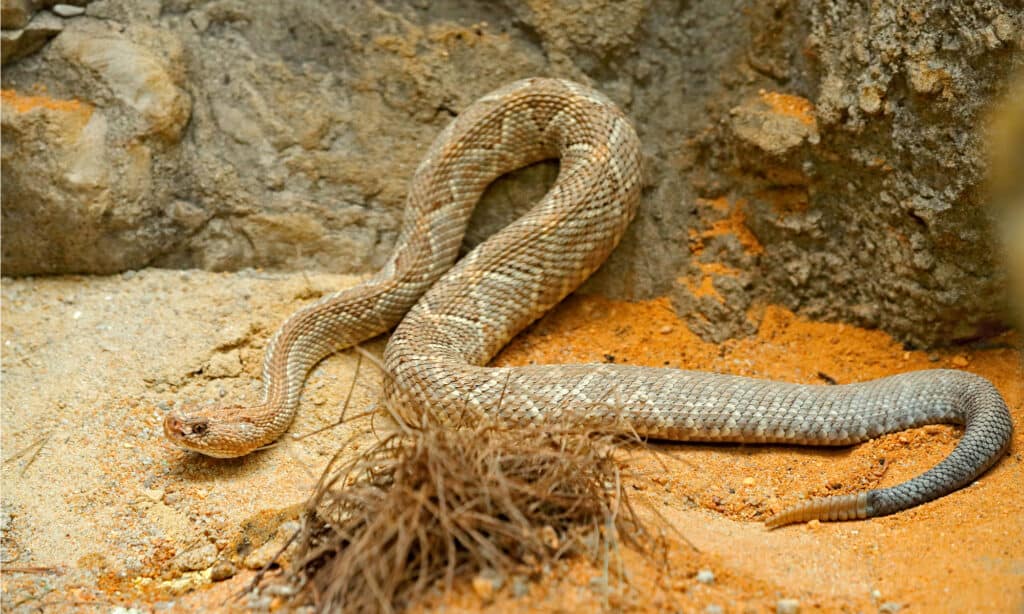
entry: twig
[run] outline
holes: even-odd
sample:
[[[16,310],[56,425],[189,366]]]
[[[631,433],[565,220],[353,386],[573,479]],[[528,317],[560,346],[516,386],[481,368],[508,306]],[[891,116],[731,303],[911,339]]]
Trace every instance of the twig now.
[[[5,464],[11,462],[20,458],[30,451],[34,451],[31,456],[21,470],[19,475],[24,476],[28,468],[34,463],[42,449],[49,440],[53,432],[52,430],[45,433],[29,445],[15,453],[7,459],[3,461]]]

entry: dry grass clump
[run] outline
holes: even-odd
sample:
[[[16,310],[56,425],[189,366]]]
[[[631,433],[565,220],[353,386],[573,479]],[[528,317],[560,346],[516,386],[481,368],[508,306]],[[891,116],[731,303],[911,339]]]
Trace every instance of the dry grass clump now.
[[[392,611],[411,605],[429,593],[450,589],[455,578],[471,578],[485,569],[508,578],[510,574],[538,575],[546,564],[572,553],[582,553],[607,569],[610,555],[621,542],[652,554],[655,541],[645,529],[621,487],[622,457],[614,452],[626,438],[596,433],[577,424],[551,424],[523,429],[480,417],[459,428],[426,418],[417,426],[411,426],[399,421],[399,429],[347,462],[334,457],[310,503],[293,563],[293,581],[303,589],[298,598],[323,611]]]

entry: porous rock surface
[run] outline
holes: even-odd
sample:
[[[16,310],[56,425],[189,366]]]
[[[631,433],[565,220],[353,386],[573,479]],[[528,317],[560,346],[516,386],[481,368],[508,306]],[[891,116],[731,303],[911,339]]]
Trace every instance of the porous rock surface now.
[[[1005,274],[993,248],[982,188],[986,172],[981,118],[1020,64],[1024,17],[1018,3],[983,0],[953,3],[778,0],[767,2],[678,2],[666,0],[458,1],[246,2],[242,0],[99,0],[87,4],[84,15],[60,18],[37,2],[4,2],[4,10],[26,9],[4,34],[3,109],[3,274],[108,273],[149,266],[233,270],[247,267],[361,273],[380,267],[396,240],[406,183],[429,142],[449,120],[482,94],[510,80],[535,75],[563,76],[596,86],[622,106],[638,128],[646,152],[647,184],[640,213],[617,252],[585,289],[625,299],[668,295],[693,329],[714,341],[754,331],[762,303],[780,303],[811,316],[881,327],[914,344],[945,343],[987,335],[1005,325]],[[470,244],[520,211],[553,180],[558,167],[546,162],[492,186],[470,230]],[[42,18],[31,39],[40,49],[9,47]]]

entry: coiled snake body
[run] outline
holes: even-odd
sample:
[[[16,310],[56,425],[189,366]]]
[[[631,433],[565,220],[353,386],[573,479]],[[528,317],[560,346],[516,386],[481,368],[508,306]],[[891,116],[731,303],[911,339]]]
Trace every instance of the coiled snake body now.
[[[307,372],[325,356],[388,330],[401,320],[384,353],[391,384],[413,405],[448,413],[471,409],[494,411],[513,421],[526,423],[572,413],[599,427],[627,423],[641,435],[672,440],[848,445],[887,433],[931,423],[965,424],[965,433],[952,453],[931,470],[895,487],[808,501],[772,518],[770,527],[812,519],[837,520],[885,515],[923,503],[962,487],[993,465],[1008,445],[1012,428],[1005,401],[987,380],[969,373],[946,370],[918,371],[863,383],[838,386],[809,386],[691,371],[618,365],[562,365],[491,368],[483,366],[517,333],[564,298],[603,262],[618,242],[638,207],[641,185],[639,142],[632,126],[611,101],[589,88],[564,80],[530,79],[511,84],[480,99],[448,126],[436,140],[413,176],[400,237],[392,257],[378,274],[358,286],[332,294],[292,315],[281,327],[268,347],[263,369],[265,401],[251,407],[222,407],[168,415],[164,426],[167,436],[180,446],[212,456],[238,457],[275,440],[290,427]],[[534,162],[558,157],[559,179],[535,207],[453,265],[472,209],[489,183],[501,175]]]

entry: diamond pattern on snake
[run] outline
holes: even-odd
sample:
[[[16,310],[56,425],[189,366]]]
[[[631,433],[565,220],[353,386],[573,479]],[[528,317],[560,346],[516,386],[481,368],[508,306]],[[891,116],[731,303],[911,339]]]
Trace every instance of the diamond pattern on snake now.
[[[778,443],[824,446],[849,445],[895,431],[936,423],[961,424],[966,428],[955,449],[934,468],[897,486],[806,501],[767,520],[768,527],[812,520],[846,520],[888,515],[929,501],[968,485],[998,460],[1009,445],[1013,425],[1005,402],[989,380],[956,370],[925,370],[842,386],[814,386],[667,368],[584,364],[490,368],[486,363],[515,335],[563,299],[601,265],[620,240],[641,201],[641,143],[627,117],[599,91],[560,79],[535,78],[514,82],[481,98],[456,118],[435,140],[413,176],[396,249],[380,272],[359,285],[327,296],[290,316],[270,341],[263,366],[264,399],[255,406],[219,406],[169,414],[164,423],[165,436],[181,447],[214,457],[239,457],[274,442],[291,426],[307,372],[325,357],[396,327],[384,352],[387,396],[446,416],[472,409],[500,413],[501,418],[524,425],[571,415],[597,428],[620,428],[623,422],[642,436],[679,441]],[[488,184],[502,175],[537,161],[559,159],[559,178],[532,209],[456,262],[470,214]]]

